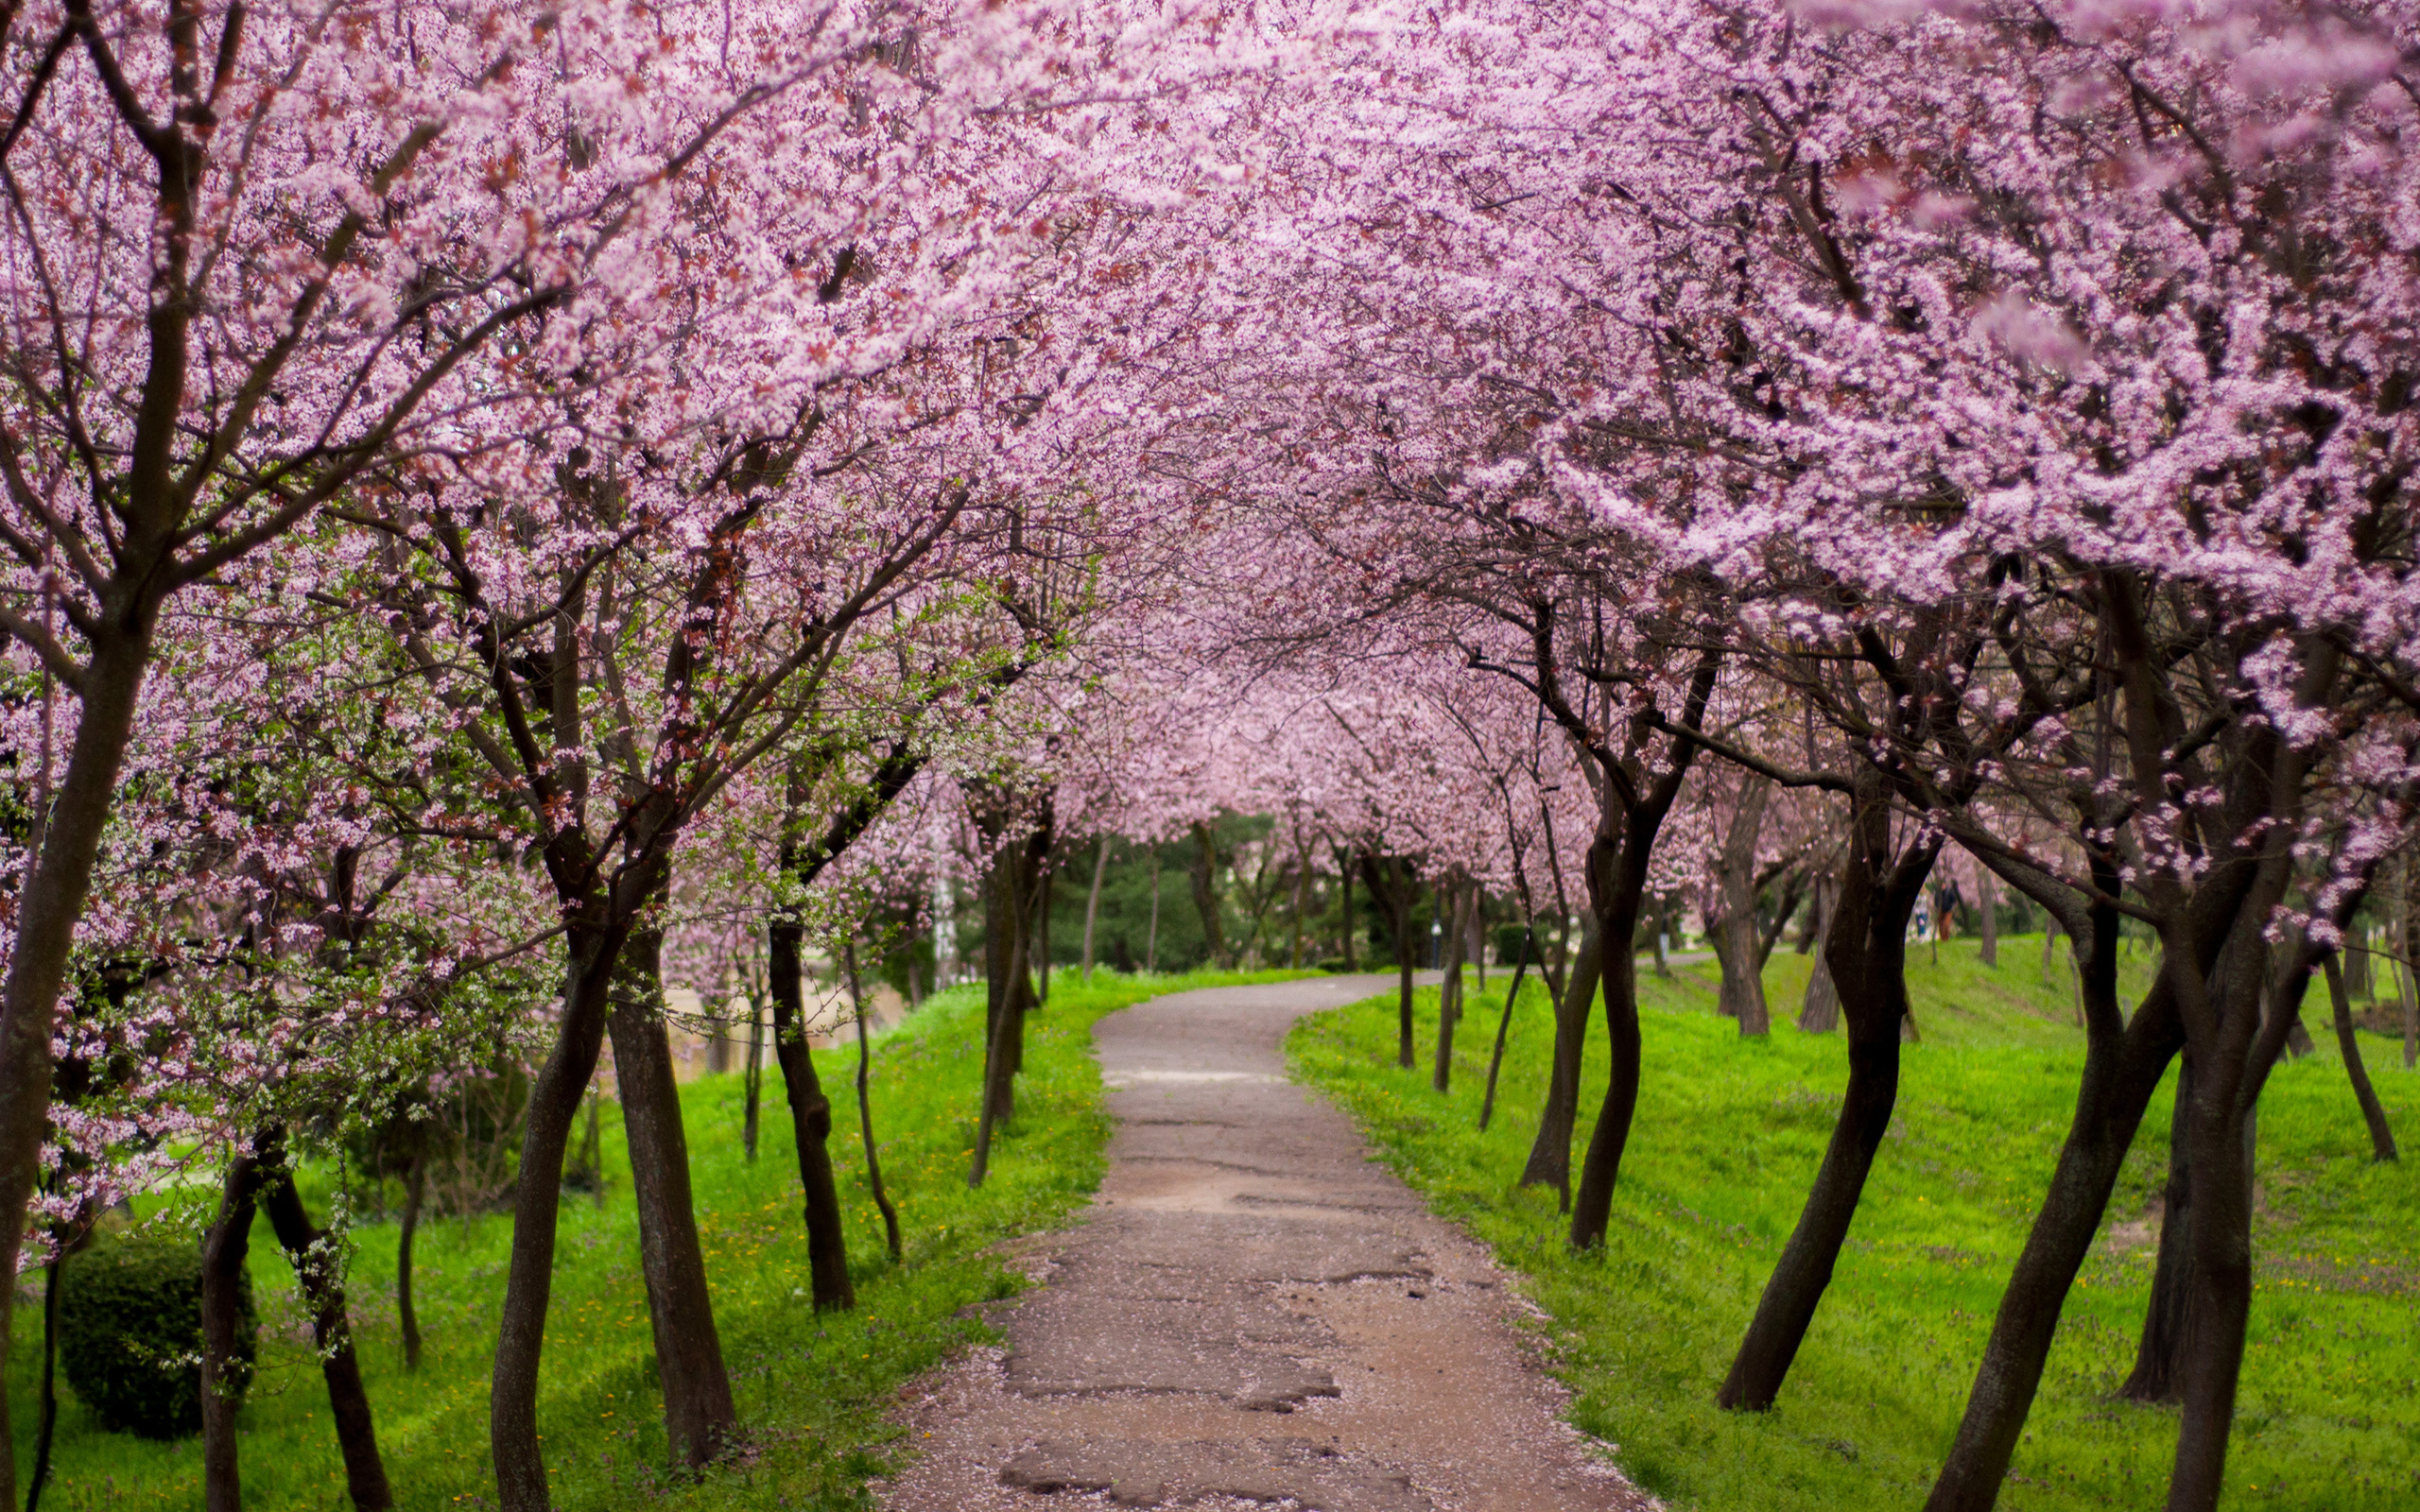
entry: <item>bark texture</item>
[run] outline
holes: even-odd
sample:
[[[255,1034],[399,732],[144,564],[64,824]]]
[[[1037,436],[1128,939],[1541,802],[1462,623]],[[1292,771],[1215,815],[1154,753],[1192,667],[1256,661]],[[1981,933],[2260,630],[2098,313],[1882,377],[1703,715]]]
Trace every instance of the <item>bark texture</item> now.
[[[843,1222],[828,1148],[833,1115],[804,1036],[801,981],[803,967],[803,928],[793,915],[776,915],[768,931],[774,1053],[783,1079],[803,1189],[803,1218],[808,1241],[812,1304],[817,1311],[850,1310],[856,1303],[848,1270]]]
[[[357,1512],[383,1512],[394,1503],[376,1439],[373,1417],[358,1364],[340,1272],[341,1262],[332,1236],[313,1224],[298,1191],[281,1133],[273,1132],[255,1143],[265,1177],[260,1203],[297,1277],[300,1293],[311,1314],[315,1349],[320,1361],[350,1496]]]
[[[1569,1211],[1571,1189],[1571,1150],[1577,1121],[1581,1075],[1589,1014],[1598,992],[1602,959],[1600,932],[1593,914],[1583,919],[1582,940],[1565,980],[1565,991],[1555,1003],[1556,1028],[1552,1068],[1537,1132],[1518,1184],[1552,1186],[1558,1192],[1563,1211]]]
[[[2396,1161],[2398,1150],[2384,1110],[2370,1081],[2357,1039],[2346,988],[2333,954],[2325,961],[2325,970],[2331,999],[2334,1026],[2344,1066],[2370,1136],[2375,1161]]]
[[[609,1021],[637,1213],[643,1276],[646,1282],[670,1452],[676,1462],[694,1469],[714,1462],[736,1447],[737,1413],[719,1343],[695,1212],[683,1117],[666,1029],[662,1016],[661,934],[651,929],[635,934],[626,945]]]
[[[245,1271],[260,1178],[259,1161],[248,1151],[234,1157],[223,1186],[220,1210],[202,1246],[200,1386],[204,1503],[206,1512],[241,1512],[240,1465],[235,1420],[251,1366],[237,1356],[239,1290]]]
[[[1716,1400],[1726,1409],[1762,1411],[1772,1407],[1826,1289],[1874,1159],[1896,1105],[1902,1028],[1908,1013],[1903,961],[1907,928],[1937,853],[1939,839],[1918,840],[1893,857],[1888,799],[1877,774],[1861,774],[1850,852],[1824,947],[1847,1028],[1850,1077],[1831,1140],[1806,1203]]]

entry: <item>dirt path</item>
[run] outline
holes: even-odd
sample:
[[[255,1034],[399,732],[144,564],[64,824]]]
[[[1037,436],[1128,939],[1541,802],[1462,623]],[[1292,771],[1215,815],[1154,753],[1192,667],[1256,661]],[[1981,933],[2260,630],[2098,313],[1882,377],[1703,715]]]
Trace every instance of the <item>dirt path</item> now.
[[[1361,1141],[1342,1114],[1285,1080],[1279,1043],[1295,1017],[1386,990],[1392,979],[1365,976],[1191,992],[1152,1001],[1102,1021],[1096,1039],[1118,1125],[1107,1177],[1086,1221],[1035,1249],[1040,1285],[997,1316],[1009,1341],[942,1372],[906,1420],[923,1456],[882,1499],[895,1512],[1046,1511],[1061,1504],[1149,1507],[1287,1503],[1323,1512],[1593,1512],[1652,1507],[1560,1421],[1561,1393],[1529,1361],[1509,1315],[1517,1307],[1482,1248],[1426,1212],[1417,1195],[1364,1156]]]

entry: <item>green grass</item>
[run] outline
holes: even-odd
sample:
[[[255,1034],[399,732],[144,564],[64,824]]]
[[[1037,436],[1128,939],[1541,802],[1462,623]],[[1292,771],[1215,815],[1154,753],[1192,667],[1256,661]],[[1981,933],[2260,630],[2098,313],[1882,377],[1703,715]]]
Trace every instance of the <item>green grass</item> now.
[[[818,1054],[819,1070],[837,1106],[832,1153],[841,1177],[858,1310],[820,1316],[811,1312],[795,1154],[777,1073],[769,1072],[759,1160],[747,1163],[741,1143],[740,1077],[709,1076],[682,1088],[698,1203],[721,1340],[754,1457],[670,1500],[693,1507],[821,1508],[870,1505],[861,1487],[903,1449],[883,1418],[904,1384],[962,1346],[991,1337],[972,1306],[1019,1288],[999,1242],[1061,1222],[1098,1183],[1108,1128],[1089,1030],[1104,1013],[1173,989],[1300,974],[1128,977],[1101,971],[1086,988],[1068,971],[1055,983],[1049,1008],[1032,1021],[1018,1110],[979,1193],[965,1188],[981,1063],[980,988],[944,991],[876,1047],[873,1095],[886,1182],[902,1213],[907,1263],[890,1265],[866,1183],[853,1091],[855,1047]],[[361,1225],[351,1277],[352,1314],[388,1470],[402,1507],[435,1509],[493,1504],[486,1397],[511,1223],[499,1215],[424,1223],[415,1255],[424,1364],[416,1375],[404,1372],[392,1297],[394,1227]],[[606,1129],[607,1202],[566,1196],[544,1363],[541,1428],[561,1506],[658,1504],[669,1480],[628,1177],[617,1128]],[[348,1507],[322,1383],[288,1268],[264,1221],[252,1238],[253,1280],[264,1313],[261,1372],[240,1419],[243,1488],[253,1509]],[[43,1508],[190,1508],[200,1504],[199,1440],[163,1444],[109,1432],[64,1389],[55,1474]],[[9,1379],[21,1476],[30,1464],[40,1331],[39,1309],[22,1310]],[[327,1189],[311,1181],[314,1211],[327,1212]]]
[[[2039,938],[2005,940],[1997,971],[1981,969],[1969,939],[1912,953],[1910,982],[1925,1042],[1907,1047],[1898,1108],[1834,1280],[1773,1413],[1724,1415],[1711,1401],[1822,1155],[1846,1074],[1840,1036],[1806,1036],[1790,1024],[1808,962],[1778,954],[1768,979],[1776,1012],[1769,1041],[1745,1041],[1713,1010],[1715,966],[1680,967],[1668,984],[1642,970],[1646,1066],[1639,1110],[1603,1251],[1567,1253],[1551,1193],[1515,1191],[1551,1054],[1551,1015],[1534,988],[1516,1013],[1495,1125],[1481,1137],[1475,1123],[1504,973],[1461,1030],[1453,1094],[1430,1092],[1426,1052],[1415,1074],[1393,1070],[1394,1004],[1384,998],[1305,1020],[1288,1043],[1297,1071],[1359,1121],[1390,1165],[1525,1276],[1551,1357],[1574,1391],[1573,1420],[1615,1445],[1627,1471],[1677,1506],[1728,1512],[1917,1508],[1954,1431],[1994,1310],[2069,1121],[2083,1054],[2065,975],[2044,985]],[[2377,1166],[2322,1010],[2308,1013],[2322,1049],[2278,1070],[2261,1105],[2257,1290],[2227,1482],[2228,1507],[2406,1510],[2420,1504],[2420,1074],[2403,1072],[2395,1042],[2363,1035],[2365,1057],[2397,1131],[2413,1154],[2402,1166]],[[2001,1505],[2013,1512],[2157,1505],[2164,1494],[2177,1416],[2112,1399],[2131,1366],[2156,1249],[2106,1230],[2073,1294]],[[2173,1073],[2152,1109],[2112,1204],[2111,1229],[2139,1221],[2164,1173]],[[1606,1074],[1601,1015],[1593,1023],[1583,1107],[1593,1119]],[[2125,960],[2129,990],[2139,993],[2151,961],[2139,952]],[[1434,1032],[1434,989],[1424,992],[1423,1040]]]

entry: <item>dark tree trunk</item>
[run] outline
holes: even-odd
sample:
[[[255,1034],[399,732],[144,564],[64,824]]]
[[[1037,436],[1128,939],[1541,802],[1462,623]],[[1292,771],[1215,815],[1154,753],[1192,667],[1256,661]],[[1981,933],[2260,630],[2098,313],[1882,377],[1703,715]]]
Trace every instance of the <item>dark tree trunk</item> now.
[[[570,1133],[601,1052],[612,976],[628,927],[579,924],[568,933],[564,1007],[554,1046],[530,1086],[515,1184],[512,1239],[491,1393],[492,1453],[504,1512],[551,1512],[551,1496],[537,1433],[539,1376],[554,1264],[562,1179]]]
[[[1755,852],[1771,786],[1767,779],[1753,777],[1745,778],[1716,872],[1721,912],[1708,931],[1721,971],[1718,1011],[1737,1020],[1743,1037],[1762,1037],[1770,1031],[1769,1010],[1760,974],[1762,953],[1755,917]]]
[[[1469,905],[1462,885],[1449,883],[1439,889],[1440,907],[1450,912],[1441,984],[1439,1034],[1432,1073],[1432,1089],[1442,1094],[1449,1091],[1454,1034],[1462,997],[1462,972],[1465,943],[1464,914]]]
[[[425,1154],[415,1154],[406,1175],[406,1197],[399,1224],[396,1269],[397,1304],[406,1372],[416,1372],[421,1365],[423,1342],[417,1316],[413,1282],[414,1244],[424,1194],[426,1164]]]
[[[743,1075],[744,1105],[743,1121],[743,1144],[746,1162],[752,1164],[757,1159],[760,1137],[764,1052],[763,1005],[752,997],[748,1045]],[[908,977],[911,1008],[915,1000],[914,968],[911,960]]]
[[[1979,884],[1978,890],[1979,919],[1979,961],[1987,969],[1996,969],[1998,934],[1996,890],[1995,881],[1990,871],[1979,869]]]
[[[1198,821],[1191,827],[1197,849],[1195,858],[1189,869],[1193,900],[1201,919],[1211,964],[1220,969],[1232,968],[1221,926],[1221,907],[1217,886],[1218,850],[1214,834],[1208,823]]]
[[[848,1271],[843,1223],[827,1143],[832,1123],[830,1104],[821,1087],[805,1037],[801,984],[804,930],[794,916],[777,913],[768,928],[773,1049],[783,1077],[804,1197],[803,1216],[808,1242],[813,1308],[819,1311],[851,1309],[855,1299]]]
[[[2182,1042],[2171,995],[2157,982],[2130,1022],[2123,1021],[2116,997],[2116,911],[2100,907],[2086,980],[2091,1038],[2073,1120],[2044,1199],[2005,1290],[1955,1441],[1927,1503],[1927,1512],[1989,1512],[2003,1484],[2054,1339],[2065,1300],[2095,1241],[2111,1194],[2149,1103]]]
[[[1533,951],[1535,921],[1533,916],[1526,924],[1516,967],[1509,988],[1491,1054],[1487,1079],[1478,1126],[1482,1134],[1488,1128],[1496,1094],[1500,1068],[1507,1043],[1511,1020],[1516,1005]]]
[[[2397,1160],[2397,1148],[2384,1111],[2370,1081],[2358,1041],[2346,989],[2332,954],[2324,965],[2332,1005],[2334,1027],[2346,1072],[2370,1135],[2375,1160],[2382,1162]]]
[[[978,1186],[987,1173],[994,1136],[1013,1115],[1014,1077],[1021,1072],[1025,1020],[1035,1002],[1028,956],[1026,922],[1040,904],[1036,894],[1046,876],[1045,866],[1053,839],[1052,809],[1046,799],[1023,845],[1013,846],[999,843],[1008,819],[1006,807],[995,810],[985,835],[992,843],[993,862],[986,886],[987,1038],[982,1093],[969,1186]]]
[[[885,1224],[888,1255],[895,1265],[902,1261],[902,1236],[895,1208],[888,1196],[880,1172],[877,1148],[871,1108],[870,1083],[871,1050],[869,1030],[853,942],[844,942],[844,958],[855,1014],[860,1056],[855,1081],[861,1125],[861,1135],[871,1193]]]
[[[2169,1176],[2163,1191],[2162,1226],[2152,1285],[2134,1367],[2118,1395],[2143,1403],[2174,1404],[2178,1400],[2177,1371],[2183,1342],[2191,1330],[2197,1287],[2192,1250],[2188,1239],[2194,1188],[2188,1120],[2194,1067],[2189,1057],[2180,1058],[2171,1119]]]
[[[2187,1129],[2196,1181],[2187,1231],[2197,1273],[2194,1289],[2198,1313],[2180,1349],[2179,1434],[2167,1506],[2169,1512],[2211,1512],[2218,1504],[2252,1295],[2250,1236],[2252,1168],[2243,1117],[2235,1108],[2234,1089],[2216,1076],[2197,1075],[2188,1100]]]
[[[40,1498],[49,1479],[58,1412],[57,1381],[58,1332],[62,1255],[55,1251],[43,1268],[43,1352],[40,1377],[37,1439],[28,1479],[26,1512],[38,1512]]]
[[[0,1276],[16,1277],[29,1209],[42,1177],[53,1070],[51,1055],[60,1000],[73,949],[73,934],[85,907],[101,841],[111,814],[156,624],[158,593],[143,591],[121,593],[92,644],[63,780],[47,809],[28,883],[18,890],[11,952],[0,986]],[[174,544],[165,527],[153,527],[126,541],[114,581],[121,585],[165,578],[164,564]],[[0,1392],[0,1507],[16,1504],[13,1444],[5,1392]],[[6,1369],[13,1310],[9,1297],[0,1295],[0,1372]]]
[[[383,1512],[394,1503],[377,1445],[373,1419],[354,1344],[337,1247],[331,1236],[312,1223],[294,1182],[281,1131],[272,1131],[254,1144],[264,1171],[260,1203],[296,1275],[301,1295],[311,1314],[315,1347],[320,1357],[350,1495],[358,1512]]]
[[[234,1424],[251,1367],[238,1354],[239,1299],[261,1176],[259,1163],[250,1152],[239,1152],[233,1159],[224,1184],[220,1210],[202,1246],[200,1401],[202,1416],[204,1503],[206,1512],[241,1512],[239,1452]]]
[[[1536,1137],[1520,1179],[1521,1186],[1545,1185],[1557,1189],[1562,1210],[1568,1212],[1571,1195],[1571,1147],[1576,1127],[1588,1017],[1598,992],[1602,961],[1601,935],[1593,913],[1583,919],[1581,944],[1566,977],[1564,993],[1555,1003],[1556,1030],[1552,1069]]]
[[[1341,955],[1345,971],[1351,973],[1357,971],[1355,954],[1356,922],[1352,886],[1352,863],[1340,852],[1338,856],[1340,877]]]
[[[1628,1134],[1635,1112],[1642,1050],[1636,998],[1634,936],[1644,887],[1646,851],[1653,840],[1652,826],[1641,833],[1639,818],[1634,815],[1621,846],[1600,833],[1588,855],[1592,910],[1597,916],[1599,942],[1599,982],[1602,993],[1611,1054],[1610,1077],[1572,1198],[1567,1243],[1576,1249],[1602,1246]]]
[[[720,1347],[695,1212],[683,1123],[666,1028],[662,1018],[661,934],[652,928],[633,935],[625,947],[609,1022],[627,1144],[669,1450],[675,1461],[695,1469],[721,1458],[736,1445],[737,1415]]]
[[[1804,1210],[1760,1299],[1758,1309],[1716,1400],[1725,1409],[1761,1411],[1772,1407],[1830,1280],[1874,1159],[1895,1107],[1902,1027],[1908,1009],[1903,964],[1906,930],[1938,850],[1939,840],[1920,840],[1894,861],[1891,853],[1890,811],[1878,776],[1861,779],[1855,834],[1824,947],[1847,1027],[1850,1076],[1835,1129]]]

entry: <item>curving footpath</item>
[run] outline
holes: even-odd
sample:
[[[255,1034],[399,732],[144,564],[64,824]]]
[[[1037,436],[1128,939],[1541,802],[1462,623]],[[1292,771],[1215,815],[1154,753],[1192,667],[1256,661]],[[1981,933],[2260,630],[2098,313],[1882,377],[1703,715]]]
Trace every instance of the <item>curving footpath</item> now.
[[[904,1415],[919,1457],[880,1499],[893,1512],[1046,1512],[1064,1504],[1144,1507],[1286,1503],[1322,1512],[1638,1512],[1657,1504],[1622,1480],[1562,1418],[1562,1392],[1537,1370],[1510,1314],[1520,1306],[1481,1247],[1426,1211],[1417,1194],[1372,1161],[1344,1115],[1286,1080],[1279,1043],[1296,1017],[1389,990],[1392,977],[1358,976],[1190,992],[1154,1000],[1101,1021],[1095,1039],[1117,1125],[1107,1176],[1082,1225],[1039,1242],[1029,1265],[1041,1283],[994,1314],[1008,1347],[977,1351],[926,1381],[924,1400]]]

